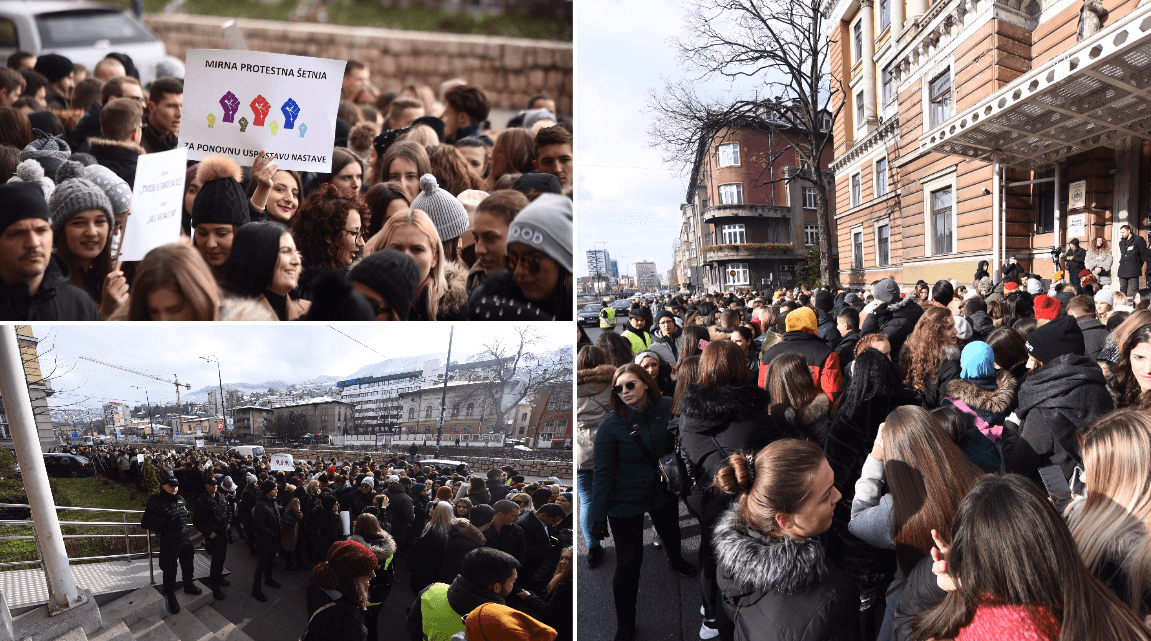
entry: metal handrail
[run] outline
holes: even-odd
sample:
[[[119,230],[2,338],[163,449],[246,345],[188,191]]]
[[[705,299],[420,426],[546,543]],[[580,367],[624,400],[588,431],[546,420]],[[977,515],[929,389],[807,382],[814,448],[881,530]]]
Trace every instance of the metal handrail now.
[[[76,562],[123,559],[130,560],[146,557],[149,561],[150,584],[155,585],[152,546],[152,533],[140,534],[129,534],[129,527],[139,527],[139,523],[128,523],[128,514],[144,514],[143,510],[129,510],[62,506],[56,505],[55,510],[74,510],[92,512],[109,512],[122,514],[122,523],[99,521],[59,521],[60,525],[90,526],[97,527],[122,527],[126,554],[68,558],[69,565]],[[33,565],[40,565],[43,570],[42,558],[26,561],[0,562],[0,568]],[[131,538],[142,538],[147,540],[147,552],[131,553]],[[120,537],[120,534],[99,534],[67,535],[61,534],[61,538],[97,538]],[[0,525],[35,525],[34,520],[0,520]],[[0,540],[23,540],[32,539],[37,541],[37,549],[39,553],[39,539],[35,536],[0,536]],[[0,508],[30,508],[29,504],[20,504],[0,503]]]

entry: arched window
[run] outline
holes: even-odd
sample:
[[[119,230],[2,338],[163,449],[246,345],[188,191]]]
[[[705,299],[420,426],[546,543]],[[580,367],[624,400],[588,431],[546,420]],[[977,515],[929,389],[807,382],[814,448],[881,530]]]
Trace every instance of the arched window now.
[[[474,402],[469,402],[466,408],[466,416],[472,416],[474,410],[474,406],[475,406]]]
[[[451,415],[453,418],[458,416],[459,414],[460,407],[459,403],[455,403],[452,408],[452,413]]]
[[[427,405],[425,409],[425,413],[424,417],[427,418],[431,418],[433,409],[431,405],[429,405],[431,404]]]
[[[410,407],[408,415],[409,419],[414,419],[416,414],[416,408],[414,407]]]

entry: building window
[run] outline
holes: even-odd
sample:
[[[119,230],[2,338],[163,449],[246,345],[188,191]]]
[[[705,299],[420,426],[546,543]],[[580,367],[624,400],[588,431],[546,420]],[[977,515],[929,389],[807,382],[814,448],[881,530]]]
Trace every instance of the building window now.
[[[829,114],[823,114],[820,119],[821,126],[820,124],[821,131],[827,131],[831,129],[833,120]]]
[[[889,103],[893,98],[894,85],[893,84],[893,77],[890,69],[884,69],[882,72],[882,95],[884,104]]]
[[[729,225],[722,227],[722,236],[724,244],[742,244],[746,243],[745,224],[738,224],[736,225]]]
[[[952,105],[952,90],[950,70],[931,81],[929,88],[932,120],[932,127],[938,126],[951,117]]]
[[[856,22],[853,28],[854,40],[853,44],[855,60],[858,63],[862,58],[862,53],[863,49],[862,44],[863,37],[862,36],[862,20]]]
[[[1042,173],[1036,173],[1035,179],[1051,179],[1047,182],[1034,184],[1034,193],[1036,233],[1048,233],[1054,231],[1055,192],[1054,194],[1053,170]]]
[[[937,255],[949,253],[952,251],[954,233],[953,224],[952,189],[948,187],[931,193],[933,233],[933,253]]]
[[[855,207],[860,205],[862,201],[861,196],[861,173],[856,173],[851,176],[851,206]]]
[[[736,183],[734,184],[720,185],[719,189],[720,199],[720,204],[725,205],[736,205],[743,204],[742,183]]]
[[[466,416],[472,416],[474,410],[474,406],[475,406],[474,402],[469,402],[467,406],[466,407]]]
[[[818,244],[818,226],[814,224],[804,224],[804,233],[805,247],[811,247]]]
[[[886,194],[888,190],[887,171],[887,158],[876,160],[874,171],[874,180],[873,184],[876,197],[882,196]]]
[[[880,22],[880,31],[886,30],[890,25],[891,20],[890,17],[890,0],[880,0],[879,4]]]
[[[431,418],[433,409],[431,405],[427,405],[425,409],[425,413],[424,417],[427,418]]]
[[[749,285],[749,276],[748,265],[745,263],[731,263],[725,266],[727,278],[728,276],[727,284],[734,286]]]
[[[890,263],[890,251],[889,247],[890,235],[890,228],[887,223],[878,227],[876,232],[877,250],[877,265],[882,266],[888,266]]]
[[[863,125],[865,120],[865,110],[864,95],[862,91],[861,91],[856,94],[856,126],[859,127]]]
[[[859,270],[863,269],[863,231],[857,231],[853,233],[853,268]]]
[[[458,416],[460,407],[458,403],[457,403],[453,405],[451,415],[453,418]]]
[[[806,185],[803,189],[803,207],[807,209],[815,209],[817,206],[817,195],[815,187],[807,187]]]
[[[737,142],[732,144],[726,144],[718,146],[718,167],[735,166],[740,164],[739,146]]]

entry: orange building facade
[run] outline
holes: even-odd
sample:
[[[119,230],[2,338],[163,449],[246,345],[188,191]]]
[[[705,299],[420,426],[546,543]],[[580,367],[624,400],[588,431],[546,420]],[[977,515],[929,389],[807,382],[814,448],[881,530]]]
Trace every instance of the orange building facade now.
[[[840,279],[845,285],[865,286],[888,276],[905,286],[951,277],[970,285],[979,260],[988,260],[997,282],[1003,261],[1012,253],[1026,270],[1049,277],[1054,270],[1052,249],[1078,237],[1086,249],[1096,236],[1105,238],[1115,253],[1124,223],[1143,236],[1147,231],[1151,130],[1151,6],[1138,6],[1138,0],[1103,0],[1107,15],[1101,30],[1077,42],[1082,1],[1045,0],[835,0],[828,5],[832,74],[843,83],[845,105],[834,126],[835,218],[840,259]]]

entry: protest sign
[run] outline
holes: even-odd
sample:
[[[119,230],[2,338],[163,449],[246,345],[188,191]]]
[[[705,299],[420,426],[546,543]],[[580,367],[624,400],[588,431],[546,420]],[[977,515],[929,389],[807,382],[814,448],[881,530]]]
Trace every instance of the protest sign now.
[[[349,536],[351,533],[351,519],[349,511],[340,511],[340,518],[344,536]]]
[[[244,166],[251,166],[262,149],[274,156],[279,169],[330,173],[337,112],[346,61],[249,51],[192,49],[187,52],[183,100],[183,116],[179,132],[179,147],[187,149],[189,160],[200,160],[212,155],[224,155]]]
[[[141,453],[137,455],[137,463],[139,464],[143,464],[144,462],[145,455]]]
[[[284,470],[289,471],[294,469],[293,455],[288,454],[275,454],[271,456],[271,470]]]
[[[185,149],[177,148],[169,151],[142,155],[138,157],[130,212],[123,234],[123,242],[119,256],[120,261],[141,261],[149,250],[165,244],[179,241],[187,155]]]
[[[204,443],[205,443],[204,439],[195,439],[195,440],[194,444],[196,448],[200,448],[204,447]]]
[[[1068,238],[1081,238],[1085,236],[1086,220],[1086,214],[1079,214],[1077,215],[1072,215],[1068,217],[1068,223],[1067,234]]]

